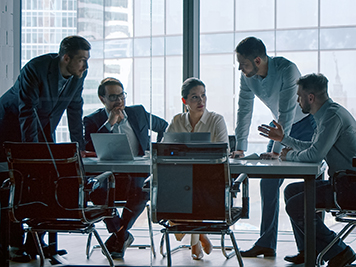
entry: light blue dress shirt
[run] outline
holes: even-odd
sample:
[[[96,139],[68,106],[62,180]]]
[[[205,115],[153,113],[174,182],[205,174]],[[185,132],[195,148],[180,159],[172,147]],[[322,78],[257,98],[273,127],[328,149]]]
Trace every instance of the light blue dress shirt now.
[[[247,151],[248,136],[250,128],[253,110],[254,99],[256,95],[270,110],[274,119],[283,126],[285,133],[289,134],[293,123],[298,122],[307,115],[302,113],[297,101],[297,87],[296,82],[301,75],[296,65],[290,61],[282,57],[268,57],[268,72],[266,78],[256,75],[249,78],[241,73],[240,88],[237,117],[237,122],[235,131],[236,139],[236,150]],[[282,146],[279,142],[275,142],[271,151],[278,153],[282,150]]]
[[[356,170],[356,168],[352,167],[352,158],[356,156],[356,122],[352,115],[343,107],[329,99],[328,99],[318,111],[314,114],[314,118],[317,124],[317,128],[311,142],[306,142],[300,141],[285,135],[282,141],[283,144],[294,149],[287,153],[287,160],[291,161],[308,162],[321,162],[324,158],[329,167],[328,173],[331,178],[335,171],[349,169]]]

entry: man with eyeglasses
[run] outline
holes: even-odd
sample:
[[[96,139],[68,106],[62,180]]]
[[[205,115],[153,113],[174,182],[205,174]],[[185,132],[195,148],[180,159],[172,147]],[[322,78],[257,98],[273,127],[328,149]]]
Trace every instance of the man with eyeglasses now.
[[[143,156],[146,150],[149,150],[150,138],[148,134],[150,127],[150,115],[142,105],[126,106],[125,103],[126,93],[122,84],[118,79],[112,78],[104,78],[98,88],[98,94],[99,98],[105,107],[97,110],[84,118],[86,150],[90,151],[94,151],[93,144],[90,135],[92,133],[125,133],[133,150],[134,156]],[[117,216],[112,219],[106,219],[105,221],[108,231],[112,234],[105,243],[113,258],[123,258],[126,248],[130,246],[134,239],[128,231],[142,212],[149,197],[147,193],[142,191],[143,184],[146,177],[133,177],[133,175],[119,174],[115,174],[116,181],[128,180],[130,182],[127,195],[127,202],[121,217]],[[157,142],[161,141],[164,132],[168,124],[166,121],[152,114],[152,126],[151,130],[157,133]],[[124,194],[126,192],[118,192],[118,190],[125,189],[126,185],[118,182],[116,185],[116,195]]]

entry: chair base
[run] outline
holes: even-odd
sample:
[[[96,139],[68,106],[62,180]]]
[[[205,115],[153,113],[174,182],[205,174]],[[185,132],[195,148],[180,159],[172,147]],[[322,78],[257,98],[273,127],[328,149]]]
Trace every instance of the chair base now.
[[[355,217],[348,217],[347,214],[341,214],[336,216],[336,221],[343,222],[347,222],[347,224],[337,235],[334,239],[328,246],[324,248],[324,250],[320,252],[317,258],[317,266],[319,267],[322,265],[323,257],[326,253],[339,239],[343,240],[354,230],[356,226],[356,222]],[[349,266],[356,266],[356,265],[346,265]]]
[[[183,233],[188,234],[216,234],[221,235],[221,247],[212,247],[215,248],[220,248],[224,256],[229,259],[236,255],[240,267],[243,267],[243,263],[241,255],[237,245],[235,237],[233,231],[230,230],[228,225],[222,224],[218,226],[215,224],[207,224],[205,227],[203,223],[199,223],[196,225],[178,225],[169,226],[169,224],[162,224],[166,227],[161,230],[163,234],[160,245],[160,251],[162,256],[167,258],[167,265],[168,267],[172,266],[171,254],[177,251],[182,248],[188,248],[191,246],[185,245],[181,245],[172,249],[170,247],[169,234]],[[225,238],[224,239],[225,235],[229,235],[232,243],[232,247],[226,247],[224,242]],[[166,243],[166,252],[163,251],[164,240]],[[234,250],[228,254],[227,250]]]
[[[101,239],[93,224],[88,224],[90,225],[83,225],[83,228],[71,229],[70,232],[77,233],[89,234],[90,238],[88,236],[88,239],[86,251],[87,258],[88,260],[90,256],[89,245],[90,247],[91,236],[93,233],[97,240],[104,254],[109,262],[110,266],[110,267],[114,267],[115,266],[112,258],[110,254],[105,245]],[[43,267],[45,261],[45,257],[41,243],[38,236],[38,232],[41,232],[46,231],[50,233],[64,232],[68,232],[68,230],[58,229],[45,229],[33,228],[29,226],[28,230],[32,235],[36,245],[37,251],[40,257],[40,266]],[[63,264],[62,260],[61,260],[56,256],[59,254],[54,254],[56,255],[51,255],[50,260],[52,265],[57,264]]]

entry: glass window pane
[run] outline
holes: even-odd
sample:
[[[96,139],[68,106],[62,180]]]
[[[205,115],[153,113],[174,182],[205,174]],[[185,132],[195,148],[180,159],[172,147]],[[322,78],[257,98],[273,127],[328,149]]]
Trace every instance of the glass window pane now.
[[[321,49],[343,49],[356,48],[356,27],[351,27],[353,28],[340,28],[326,29],[322,29],[320,30],[321,34],[321,41],[320,45]]]
[[[99,40],[101,41],[92,41],[90,42],[91,46],[90,55],[90,59],[89,64],[92,59],[103,59],[104,57],[104,45],[103,41]]]
[[[175,56],[173,57],[171,56],[166,58],[166,115],[166,119],[169,124],[175,114],[182,113],[183,107],[181,99],[181,94],[182,76],[182,56]]]
[[[320,16],[321,26],[329,26],[352,25],[356,25],[356,18],[355,14],[356,6],[356,1],[352,0],[340,0],[336,1],[332,0],[324,0],[320,2],[320,11],[321,15]]]
[[[234,71],[233,66],[234,58],[233,53],[226,55],[221,54],[219,55],[201,55],[201,64],[200,68],[202,81],[205,83],[207,96],[207,109],[210,111],[214,111],[224,116],[227,126],[229,134],[233,134],[235,125],[234,119],[234,106],[233,104],[235,100],[233,96],[233,75]]]
[[[104,52],[105,58],[114,58],[127,57],[131,57],[132,55],[132,40],[130,39],[120,39],[118,40],[111,40],[105,41]]]
[[[299,28],[306,27],[313,27],[317,26],[318,22],[318,0],[287,0],[289,1],[281,0],[277,0],[277,28],[290,28],[295,27]]]
[[[235,46],[233,38],[233,34],[232,33],[230,34],[206,34],[200,35],[200,50],[201,54],[212,53],[217,53],[226,52],[230,53],[234,51]]]
[[[182,34],[183,30],[183,24],[182,20],[183,14],[183,0],[175,0],[173,1],[166,1],[166,33],[170,35],[171,34]]]
[[[150,101],[151,97],[151,93],[150,60],[149,58],[137,58],[133,60],[135,61],[134,66],[135,78],[134,76],[135,91],[134,102],[143,105],[149,113],[151,105]],[[163,57],[152,58],[152,113],[160,117],[164,117],[165,102],[164,95],[164,61]]]
[[[356,100],[355,80],[353,76],[354,75],[350,75],[350,70],[356,69],[356,64],[354,60],[349,60],[356,57],[356,51],[329,51],[325,52],[321,52],[320,58],[321,60],[321,72],[327,77],[329,81],[328,88],[330,97],[336,102],[342,105],[350,111],[354,117],[356,117],[355,98]]]
[[[103,38],[103,26],[104,20],[103,11],[104,7],[100,4],[93,3],[89,5],[82,2],[78,2],[78,20],[77,18],[78,23],[77,30],[78,34],[87,38],[90,40],[97,40]]]
[[[101,79],[105,77],[113,77],[119,79],[122,83],[124,87],[124,89],[128,94],[126,101],[127,106],[128,105],[132,105],[133,103],[133,99],[132,76],[132,58],[128,58],[120,59],[114,58],[116,59],[105,59],[104,62],[104,74],[102,78]]]
[[[134,0],[135,5],[134,6],[135,36],[150,36],[150,28],[151,24],[150,20],[151,18],[150,14],[151,8],[150,1],[144,0]],[[160,35],[164,34],[164,0],[152,0],[152,35]]]
[[[250,1],[242,0],[236,0],[236,30],[241,31],[251,30],[274,29],[274,0],[248,0]]]
[[[205,0],[200,2],[200,29],[201,33],[217,32],[221,31],[225,32],[228,31],[232,31],[234,26],[234,0],[227,0],[221,1],[217,4],[216,0]]]
[[[151,42],[150,38],[137,38],[135,39],[134,48],[134,55],[137,56],[150,56],[150,52]],[[152,38],[152,54],[153,56],[164,55],[164,39],[163,37],[159,37],[157,38]]]
[[[167,36],[166,39],[166,55],[182,55],[183,51],[181,50],[183,49],[182,36]]]
[[[277,56],[282,56],[296,64],[296,65],[301,73],[301,75],[305,75],[311,73],[317,73],[318,71],[318,53],[313,51],[309,51],[307,52],[289,52],[277,53]]]
[[[253,36],[262,40],[266,47],[267,50],[267,54],[269,51],[274,51],[275,49],[275,44],[274,39],[275,41],[274,32],[275,31],[264,31],[258,32],[250,32],[236,33],[235,36],[235,45],[234,50],[238,44],[245,38],[251,36]]]
[[[315,30],[291,30],[277,31],[276,36],[276,50],[278,51],[293,50],[310,50],[317,49],[318,47],[318,32],[315,28]]]
[[[132,30],[133,26],[132,17],[132,1],[126,2],[122,2],[125,4],[120,4],[120,2],[112,1],[107,1],[105,7],[105,16],[104,14],[105,22],[104,20],[105,26],[105,38],[110,39],[115,38],[119,38],[132,37]]]

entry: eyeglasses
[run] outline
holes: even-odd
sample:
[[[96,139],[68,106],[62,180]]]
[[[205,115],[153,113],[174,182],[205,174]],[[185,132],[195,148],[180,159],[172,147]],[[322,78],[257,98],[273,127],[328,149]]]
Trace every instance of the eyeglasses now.
[[[125,92],[124,92],[120,94],[112,94],[108,96],[107,97],[108,100],[112,102],[119,100],[117,99],[123,100],[127,97],[127,93]]]

